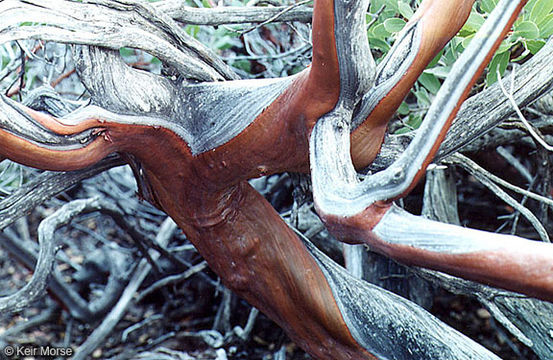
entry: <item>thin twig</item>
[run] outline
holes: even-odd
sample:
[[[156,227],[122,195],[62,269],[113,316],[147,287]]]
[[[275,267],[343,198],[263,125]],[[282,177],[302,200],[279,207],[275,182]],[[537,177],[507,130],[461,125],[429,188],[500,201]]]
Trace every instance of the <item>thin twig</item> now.
[[[224,288],[223,293],[223,298],[216,314],[213,326],[213,330],[222,331],[226,334],[231,330],[230,319],[232,292],[228,288]]]
[[[529,221],[536,231],[543,242],[551,242],[547,233],[544,227],[535,215],[513,198],[510,196],[495,183],[493,182],[485,171],[470,159],[460,154],[453,154],[450,158],[454,164],[458,164],[475,177],[475,178],[489,189],[497,196],[518,211]],[[537,196],[534,193],[526,192]]]
[[[7,329],[0,335],[0,342],[14,336],[21,336],[21,332],[22,333],[28,330],[39,326],[45,323],[52,321],[56,314],[59,314],[60,310],[59,306],[53,305],[41,310],[40,313],[24,321],[19,322]]]
[[[119,300],[112,310],[81,346],[76,350],[73,360],[84,360],[106,339],[126,312],[132,301],[138,289],[150,272],[151,266],[146,259],[142,259],[138,265],[132,278]],[[167,245],[177,225],[168,217],[162,225],[156,238],[156,242],[163,246]],[[150,256],[155,260],[159,257],[159,253],[154,253]]]
[[[511,232],[512,235],[515,235],[518,224],[520,217],[520,213],[518,212],[516,212],[514,219],[512,223]],[[520,201],[520,205],[525,206],[526,202],[527,202],[528,198],[527,196],[523,196],[522,200]],[[528,190],[530,190],[533,188],[535,181],[532,181]]]
[[[123,165],[122,159],[118,156],[111,156],[91,167],[81,170],[66,172],[44,172],[37,176],[32,180],[20,187],[9,196],[0,201],[0,230],[14,222],[19,218],[29,213],[35,207],[43,202],[68,189],[83,180],[89,178],[113,167]]]
[[[513,66],[513,74],[511,77],[511,91],[508,93],[504,86],[503,81],[499,72],[499,69],[497,69],[498,81],[503,94],[507,97],[520,120],[525,126],[531,136],[543,147],[548,151],[553,152],[553,146],[549,145],[541,135],[539,135],[532,125],[528,121],[523,114],[516,102],[513,95],[515,73],[515,69]]]
[[[208,267],[206,261],[203,261],[198,264],[190,268],[184,272],[179,274],[171,275],[163,278],[157,281],[139,294],[136,299],[137,303],[141,301],[144,297],[150,294],[156,290],[169,285],[181,282],[187,279]]]
[[[98,199],[87,199],[85,200],[75,200],[63,206],[53,214],[42,221],[38,228],[38,236],[40,247],[37,263],[32,278],[22,289],[11,295],[0,298],[0,313],[13,313],[22,310],[44,295],[55,261],[55,255],[59,248],[55,239],[54,234],[56,229],[68,223],[76,214],[97,210],[98,206]]]
[[[245,326],[242,328],[238,326],[234,327],[233,331],[238,337],[244,341],[247,341],[253,328],[255,324],[256,319],[259,313],[259,312],[258,308],[252,307]]]
[[[502,146],[500,146],[496,148],[497,153],[501,156],[513,167],[529,182],[533,182],[533,178],[528,169],[514,156]]]
[[[164,315],[160,314],[157,314],[150,316],[139,322],[134,324],[131,326],[125,329],[122,334],[121,339],[122,342],[126,342],[129,334],[132,332],[137,330],[144,326],[149,324],[154,321],[160,320],[164,318]]]
[[[254,6],[223,6],[208,8],[186,6],[185,3],[179,0],[175,1],[166,1],[155,2],[152,5],[179,22],[187,24],[219,26],[225,24],[233,24],[256,23],[262,22],[280,12],[287,7],[281,6],[270,7]],[[273,21],[286,22],[301,22],[306,23],[311,22],[313,8],[304,7],[295,9],[285,13]]]
[[[378,18],[386,8],[386,5],[382,5],[374,14],[370,14],[371,18],[371,20],[367,23],[366,27],[367,31],[378,19]]]
[[[293,9],[306,4],[314,0],[304,0],[297,3],[291,5],[283,9],[273,16],[266,20],[258,24],[257,25],[245,30],[240,33],[240,37],[248,33],[256,30],[270,23],[274,22],[278,19],[284,14],[285,14]]]
[[[55,80],[51,82],[52,89],[53,88],[54,88],[65,79],[70,77],[71,75],[75,73],[75,71],[77,70],[73,69],[66,72],[61,75]]]
[[[473,161],[464,156],[459,154],[454,154],[456,155],[450,157],[448,160],[453,159],[455,163],[469,167],[474,171],[481,173],[483,175],[499,185],[516,192],[522,195],[532,199],[546,204],[553,209],[553,200],[543,196],[527,190],[521,188],[510,183],[491,173],[477,164]]]

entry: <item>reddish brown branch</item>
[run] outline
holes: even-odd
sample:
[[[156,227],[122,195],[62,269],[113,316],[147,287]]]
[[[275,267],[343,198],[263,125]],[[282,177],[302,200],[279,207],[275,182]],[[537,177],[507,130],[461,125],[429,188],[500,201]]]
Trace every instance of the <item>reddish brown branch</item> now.
[[[356,168],[363,168],[367,166],[373,161],[380,149],[388,122],[409,92],[416,81],[429,63],[461,28],[470,14],[474,0],[443,1],[437,0],[425,0],[406,25],[404,32],[414,26],[418,26],[420,33],[420,43],[417,48],[410,49],[411,52],[416,52],[414,59],[404,73],[393,86],[380,100],[361,125],[353,131],[351,139],[351,153],[353,162]],[[391,61],[399,62],[403,59],[392,59]]]
[[[72,69],[59,76],[58,78],[53,81],[52,81],[50,85],[54,88],[60,83],[64,80],[68,78],[73,74],[75,73],[75,69]]]
[[[174,131],[162,126],[165,114],[141,124],[126,122],[132,115],[91,116],[69,124],[49,116],[10,103],[9,107],[30,124],[25,134],[0,130],[0,155],[37,167],[62,170],[84,167],[97,161],[112,152],[130,153],[137,163],[135,168],[143,189],[147,189],[149,199],[171,216],[184,231],[225,284],[278,322],[298,344],[319,359],[371,359],[384,355],[359,339],[365,324],[353,325],[350,310],[359,305],[346,297],[362,297],[348,290],[347,285],[333,278],[339,271],[330,266],[323,268],[301,240],[288,228],[268,202],[243,180],[280,171],[308,171],[309,138],[313,128],[322,116],[333,110],[342,98],[343,87],[359,79],[344,79],[343,58],[339,58],[336,34],[340,30],[334,10],[344,4],[329,0],[317,0],[315,6],[313,24],[313,65],[298,75],[284,91],[235,137],[215,148],[193,154],[190,145]],[[390,91],[384,91],[382,100],[352,136],[352,155],[356,166],[363,166],[372,161],[381,144],[386,123],[424,67],[463,24],[474,1],[466,0],[450,1],[426,0],[409,26],[416,23],[422,33],[414,61]],[[357,222],[337,223],[351,236],[357,236],[374,245],[380,244],[381,253],[390,250],[375,239],[370,231],[386,210],[386,203],[383,211],[369,213],[370,217]],[[404,314],[399,312],[378,330],[384,333],[400,323]],[[426,325],[435,323],[424,313],[405,307]],[[33,130],[48,129],[46,140],[33,138]],[[131,113],[138,108],[130,105],[121,114]],[[56,148],[51,141],[61,141],[65,148]],[[357,91],[367,84],[355,83],[352,87]],[[379,322],[374,318],[367,318],[360,322]],[[370,341],[378,342],[379,332]],[[372,301],[372,306],[388,306]],[[387,314],[387,309],[380,309],[380,315]],[[106,81],[114,79],[105,74]]]

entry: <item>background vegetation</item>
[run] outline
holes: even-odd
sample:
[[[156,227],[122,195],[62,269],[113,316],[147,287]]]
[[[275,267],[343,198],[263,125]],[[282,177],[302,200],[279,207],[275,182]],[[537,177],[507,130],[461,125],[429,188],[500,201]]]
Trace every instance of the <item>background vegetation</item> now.
[[[128,302],[124,317],[111,328],[108,337],[94,348],[92,358],[193,359],[298,359],[308,358],[273,323],[226,290],[179,231],[173,228],[169,233],[167,251],[139,286],[138,294]],[[62,242],[56,276],[88,301],[102,297],[116,262],[121,262],[121,283],[130,282],[140,260],[147,256],[147,239],[158,238],[169,222],[162,213],[136,199],[134,180],[128,168],[116,168],[82,183],[46,202],[0,234],[0,295],[11,293],[28,279],[29,273],[13,253],[13,246],[3,246],[18,241],[36,253],[36,226],[58,208],[73,199],[99,197],[117,205],[127,222],[122,222],[103,212],[80,215],[58,235]],[[184,25],[185,31],[213,49],[244,78],[280,77],[297,73],[309,65],[311,50],[310,25],[302,22],[276,23],[250,24],[212,26]],[[88,102],[88,95],[76,75],[68,46],[31,40],[3,44],[0,48],[0,92],[25,102],[35,90],[51,86],[72,107]],[[54,298],[47,297],[15,317],[0,315],[0,344],[62,345],[77,348],[88,339],[104,318],[105,314],[93,319],[74,319]],[[489,312],[476,301],[427,286],[431,298],[419,301],[440,317],[507,359],[531,359],[535,356],[491,317]],[[460,32],[432,62],[421,76],[390,125],[390,132],[400,134],[416,129],[453,64],[495,5],[495,0],[477,1],[467,23]],[[481,91],[533,56],[553,33],[553,0],[531,0],[473,91]],[[514,183],[547,196],[551,195],[549,155],[526,134],[517,142],[508,141],[500,146],[505,150],[471,154],[479,163]],[[453,169],[451,175],[459,196],[459,211],[462,224],[494,230],[508,228],[527,237],[537,237],[529,223],[521,220],[519,212],[499,200],[474,177]],[[295,174],[282,174],[251,181],[284,217],[316,242],[325,244],[327,252],[340,262],[341,250],[317,220]],[[396,35],[411,17],[420,1],[373,0],[367,15],[367,34],[377,62],[389,51]],[[37,171],[4,160],[0,165],[0,207],[19,189],[42,181]],[[119,51],[130,66],[157,73],[166,71],[159,60],[145,52],[126,48]],[[195,7],[300,5],[311,6],[311,2],[229,1],[189,0],[188,5]],[[530,120],[541,121],[546,140],[553,111],[545,99],[524,111]],[[401,293],[412,273],[393,267],[387,287]],[[548,208],[519,196],[519,201],[533,210],[549,230]],[[421,212],[423,189],[421,185],[405,202],[405,207]],[[520,129],[516,119],[511,119],[503,127]]]

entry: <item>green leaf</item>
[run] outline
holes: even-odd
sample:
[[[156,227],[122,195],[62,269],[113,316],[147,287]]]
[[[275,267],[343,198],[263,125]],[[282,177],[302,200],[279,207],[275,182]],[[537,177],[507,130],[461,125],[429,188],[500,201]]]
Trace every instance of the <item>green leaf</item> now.
[[[470,42],[473,38],[475,34],[473,34],[464,38],[461,44],[462,48],[465,49],[467,48]]]
[[[497,71],[499,68],[499,74],[503,75],[508,65],[510,57],[510,52],[503,52],[503,53],[495,55],[492,59],[488,67],[488,72],[486,78],[486,85],[489,86],[498,81]]]
[[[439,61],[444,53],[444,51],[443,49],[439,51],[439,52],[434,58],[427,66],[427,68],[431,68],[437,65]]]
[[[474,11],[469,15],[469,17],[462,29],[470,33],[474,33],[479,30],[483,23],[484,23],[485,19],[482,15]]]
[[[410,114],[408,121],[407,120],[407,125],[411,127],[411,128],[418,129],[421,123],[422,123],[423,117],[421,114],[412,114],[411,116]]]
[[[389,44],[385,41],[379,38],[375,37],[369,37],[369,43],[371,47],[371,49],[377,49],[383,52],[383,53],[387,53],[390,49],[391,48]]]
[[[438,66],[425,70],[426,73],[431,74],[438,78],[443,79],[445,79],[450,72],[452,67],[453,66],[450,65],[446,66]]]
[[[482,10],[486,13],[490,13],[495,7],[498,1],[499,0],[482,0],[480,5]]]
[[[251,62],[246,60],[236,60],[232,65],[237,68],[242,70],[248,73],[251,73]]]
[[[409,114],[409,107],[408,105],[404,100],[399,107],[397,111],[397,113],[401,115],[405,115]]]
[[[432,74],[425,71],[420,75],[418,80],[422,86],[427,89],[430,93],[435,94],[437,93],[441,86],[441,82],[439,81],[437,77]]]
[[[509,38],[503,41],[500,45],[496,53],[501,53],[510,50],[513,45],[517,42],[513,42],[510,36]]]
[[[415,96],[417,99],[418,106],[422,108],[427,108],[430,106],[431,102],[430,96],[427,90],[423,87],[419,87],[419,89],[413,92]]]
[[[549,38],[552,34],[553,36],[553,14],[550,14],[545,17],[541,23],[539,23],[540,35],[541,38]]]
[[[534,39],[539,38],[540,32],[537,25],[534,22],[530,21],[522,21],[514,27],[514,30],[513,37],[521,37],[527,39]]]
[[[529,15],[531,11],[531,9],[533,9],[537,2],[541,1],[539,0],[529,0],[525,6],[523,12],[523,16],[524,20],[528,20],[530,16]]]
[[[188,25],[185,27],[185,31],[190,35],[193,37],[197,37],[198,34],[200,30],[200,27],[197,25]]]
[[[384,0],[385,5],[389,8],[390,8],[396,11],[397,12],[399,12],[399,9],[397,0]]]
[[[119,52],[122,57],[130,57],[135,55],[135,50],[131,48],[128,48],[124,47],[119,49]]]
[[[530,51],[532,55],[534,55],[544,46],[546,42],[543,40],[529,40],[525,42],[525,44],[526,48]]]
[[[403,1],[399,1],[398,6],[398,10],[399,12],[404,18],[409,19],[414,15],[414,12],[410,5],[407,2]]]
[[[406,121],[405,126],[402,127],[395,132],[395,134],[403,134],[408,133],[418,128],[422,122],[423,118],[421,114],[409,114],[408,120]]]
[[[387,31],[391,33],[396,33],[402,30],[406,23],[403,19],[395,18],[391,18],[386,20],[383,23],[386,30]]]
[[[382,0],[375,0],[371,1],[370,7],[369,9],[370,13],[374,14],[375,13],[384,5],[384,1]]]
[[[387,31],[384,25],[385,24],[377,24],[369,29],[373,37],[383,39],[388,37],[392,34],[391,33]]]
[[[541,23],[547,15],[550,15],[553,9],[553,0],[540,0],[535,3],[530,12],[529,19],[537,24]]]
[[[452,65],[458,58],[460,54],[460,51],[458,50],[459,44],[455,44],[451,43],[446,47],[446,49],[443,56],[442,57],[442,61],[448,66]]]

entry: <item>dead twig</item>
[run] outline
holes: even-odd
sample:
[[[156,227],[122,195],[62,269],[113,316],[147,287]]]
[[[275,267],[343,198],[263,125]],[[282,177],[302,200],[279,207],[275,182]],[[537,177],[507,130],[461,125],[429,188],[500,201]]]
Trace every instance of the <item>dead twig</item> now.
[[[102,343],[121,319],[130,305],[138,289],[151,270],[151,266],[146,259],[142,259],[138,265],[128,285],[117,303],[102,322],[76,351],[73,360],[86,359]],[[166,246],[176,228],[176,224],[168,217],[162,225],[156,238],[156,242],[162,246]],[[154,252],[151,256],[154,261],[160,256]]]
[[[36,206],[79,183],[83,180],[89,178],[113,167],[119,166],[125,164],[119,156],[115,155],[109,157],[95,165],[83,170],[64,172],[44,172],[37,176],[32,180],[20,187],[7,197],[0,201],[0,230],[11,224],[21,217],[29,213]]]
[[[139,294],[135,300],[138,304],[144,297],[161,288],[169,285],[177,283],[182,282],[187,279],[203,270],[207,268],[207,264],[204,260],[198,264],[190,268],[184,272],[179,274],[171,275],[157,281]]]
[[[472,175],[480,182],[489,189],[497,196],[518,211],[529,221],[536,231],[543,242],[550,242],[549,236],[544,227],[534,214],[509,195],[496,184],[491,178],[490,174],[485,171],[470,159],[460,154],[453,154],[450,158],[453,163],[461,166]],[[527,192],[533,196],[540,196],[532,193]],[[546,199],[550,202],[552,200]]]
[[[508,92],[505,87],[501,76],[498,67],[497,71],[498,77],[498,82],[501,89],[503,93],[508,99],[520,120],[524,125],[529,133],[535,141],[548,151],[553,152],[553,146],[549,145],[545,140],[542,135],[538,134],[537,130],[530,124],[523,114],[518,105],[513,95],[514,91],[515,67],[512,68],[513,74],[510,78],[511,80],[510,87],[510,91]]]
[[[242,36],[248,33],[256,30],[270,23],[274,22],[280,18],[280,17],[294,9],[298,7],[306,4],[312,1],[313,0],[304,0],[286,7],[271,17],[255,26],[249,28],[241,32],[240,31],[240,36]]]
[[[6,297],[0,298],[0,312],[5,313],[15,313],[25,308],[44,295],[55,261],[55,255],[58,250],[58,244],[54,236],[56,229],[70,222],[73,217],[80,213],[94,211],[98,209],[98,199],[86,199],[84,200],[75,200],[63,206],[53,214],[42,221],[38,228],[38,237],[40,248],[38,259],[32,278],[24,287],[15,293]]]

